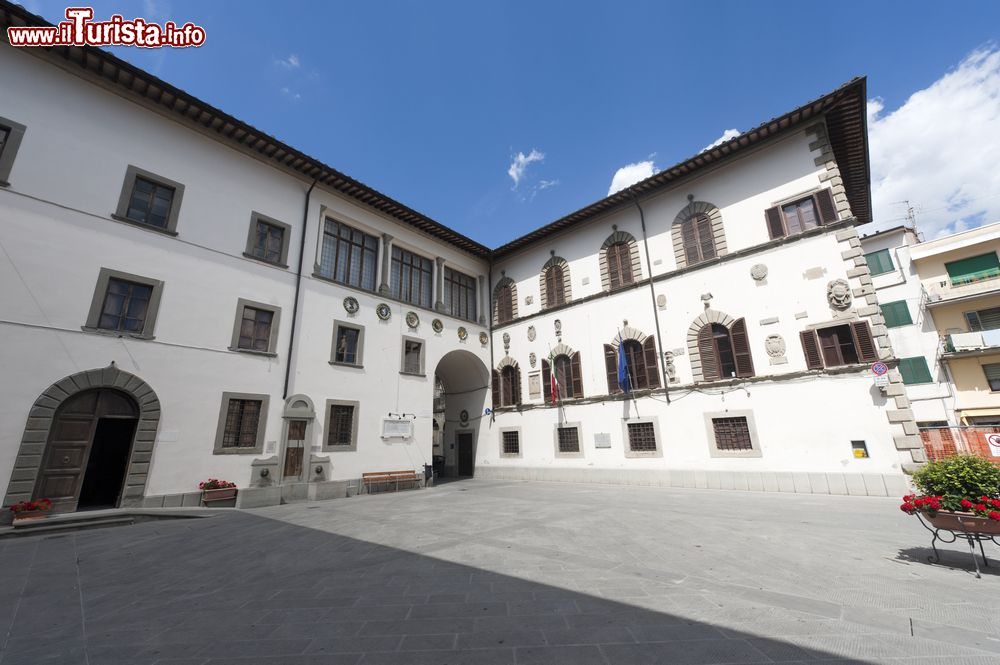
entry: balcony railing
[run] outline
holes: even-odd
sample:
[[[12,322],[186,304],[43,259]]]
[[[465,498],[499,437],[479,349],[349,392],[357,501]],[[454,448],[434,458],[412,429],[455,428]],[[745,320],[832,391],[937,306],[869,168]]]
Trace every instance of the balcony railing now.
[[[1000,347],[1000,329],[977,332],[957,333],[946,335],[944,339],[944,353],[952,353],[987,349],[995,347]]]
[[[972,296],[987,294],[1000,291],[1000,271],[981,274],[976,276],[957,279],[943,280],[935,284],[927,285],[926,289],[928,296],[928,304],[932,306],[939,303]]]

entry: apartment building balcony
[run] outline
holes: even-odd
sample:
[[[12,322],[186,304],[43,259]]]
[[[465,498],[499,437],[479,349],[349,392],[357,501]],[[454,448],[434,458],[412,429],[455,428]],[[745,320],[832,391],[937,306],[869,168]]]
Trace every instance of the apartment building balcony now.
[[[953,358],[1000,353],[1000,329],[975,332],[957,333],[946,335],[943,339],[942,358]]]
[[[1000,294],[1000,271],[992,272],[956,279],[943,280],[933,284],[924,284],[927,295],[926,306],[932,308],[960,301],[972,300],[992,295]]]

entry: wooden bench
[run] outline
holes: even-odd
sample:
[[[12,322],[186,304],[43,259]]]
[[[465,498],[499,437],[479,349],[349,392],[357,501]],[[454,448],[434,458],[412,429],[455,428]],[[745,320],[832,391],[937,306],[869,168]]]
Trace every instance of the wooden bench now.
[[[396,491],[398,491],[400,483],[408,484],[412,487],[419,483],[420,477],[415,470],[406,470],[404,471],[391,471],[364,473],[362,475],[362,481],[367,493],[387,492],[391,486]]]

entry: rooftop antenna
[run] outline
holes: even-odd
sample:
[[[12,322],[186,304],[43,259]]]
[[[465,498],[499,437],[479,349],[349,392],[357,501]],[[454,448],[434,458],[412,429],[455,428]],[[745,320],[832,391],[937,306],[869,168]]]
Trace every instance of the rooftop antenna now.
[[[915,217],[915,208],[908,199],[906,200],[894,202],[893,205],[902,205],[906,207],[905,218],[906,226],[912,229],[920,242],[924,240],[920,231],[918,230]]]

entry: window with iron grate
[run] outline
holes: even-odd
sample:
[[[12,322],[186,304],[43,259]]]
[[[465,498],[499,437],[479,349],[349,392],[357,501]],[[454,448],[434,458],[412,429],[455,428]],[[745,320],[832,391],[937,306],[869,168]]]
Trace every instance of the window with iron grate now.
[[[579,430],[575,427],[558,427],[557,432],[559,453],[576,453],[580,452],[579,437]]]
[[[740,451],[753,450],[752,442],[747,419],[743,417],[734,417],[730,418],[712,418],[716,448],[721,451]]]
[[[657,448],[654,424],[650,422],[642,422],[640,423],[629,423],[627,427],[630,451],[638,452],[655,451]]]
[[[520,455],[519,438],[519,431],[505,431],[501,433],[502,447],[502,451],[504,455]]]

